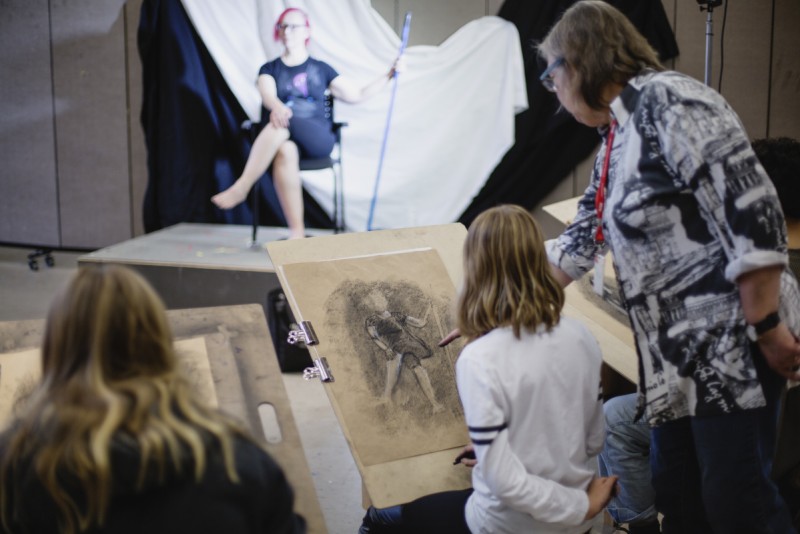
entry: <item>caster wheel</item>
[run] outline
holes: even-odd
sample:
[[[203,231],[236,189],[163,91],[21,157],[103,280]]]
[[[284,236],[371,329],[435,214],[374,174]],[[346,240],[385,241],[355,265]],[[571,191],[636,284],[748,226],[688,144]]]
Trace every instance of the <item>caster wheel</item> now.
[[[34,271],[38,271],[38,263],[37,261],[32,259],[33,260],[29,260],[28,264],[30,269]]]
[[[45,258],[45,262],[48,267],[52,267],[55,265],[55,261],[53,257],[51,255],[47,255]]]

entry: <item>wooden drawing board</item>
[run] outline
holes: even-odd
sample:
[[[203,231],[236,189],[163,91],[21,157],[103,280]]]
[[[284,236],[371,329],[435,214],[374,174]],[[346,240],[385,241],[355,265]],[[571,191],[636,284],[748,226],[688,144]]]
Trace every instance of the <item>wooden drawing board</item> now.
[[[308,288],[300,287],[305,283],[314,288],[320,276],[312,276],[314,265],[340,265],[354,259],[359,266],[362,259],[381,265],[383,260],[393,260],[408,255],[418,255],[423,262],[432,261],[431,254],[439,264],[446,283],[432,282],[455,295],[455,289],[460,284],[462,275],[462,249],[467,230],[460,223],[425,227],[334,235],[298,240],[271,242],[266,247],[296,319],[301,322],[313,317],[317,323],[324,321],[325,295],[309,304]],[[403,503],[429,493],[469,487],[471,483],[469,469],[453,465],[453,459],[469,440],[460,415],[460,437],[442,450],[434,450],[410,456],[398,453],[384,462],[359,454],[365,450],[358,442],[366,431],[381,434],[390,424],[369,424],[367,429],[348,425],[348,404],[355,393],[346,388],[337,390],[338,383],[326,384],[325,389],[360,472],[369,501],[376,506],[383,507]],[[308,347],[314,359],[322,357],[341,363],[370,359],[364,354],[330,352],[341,346],[319,337],[319,344]],[[448,349],[451,367],[461,346],[459,342]],[[375,283],[381,272],[364,274],[365,282]],[[448,324],[440,318],[439,330],[446,332],[453,327],[452,318]],[[332,376],[337,380],[337,365],[331,365]],[[431,409],[425,412],[427,417],[436,418]],[[451,379],[454,387],[455,379],[451,369]],[[346,383],[350,376],[339,379]]]
[[[309,533],[327,533],[308,464],[305,457],[266,323],[263,308],[258,304],[167,311],[168,318],[180,352],[191,353],[188,357],[192,362],[189,376],[202,392],[213,386],[217,405],[223,411],[240,420],[265,443],[268,451],[283,469],[295,493],[295,510],[306,519]],[[0,366],[5,359],[17,356],[22,353],[36,357],[43,333],[44,321],[31,320],[14,322],[0,322]],[[277,426],[264,422],[262,415],[266,406],[272,406]],[[4,370],[0,367],[0,378]]]
[[[39,347],[16,352],[0,353],[0,432],[12,421],[15,410],[41,381],[41,353]],[[213,407],[218,408],[219,404],[210,365],[209,358],[204,338],[197,337],[177,340],[175,344],[179,365],[200,393],[200,397]]]
[[[584,290],[580,287],[581,281],[570,284],[565,290],[566,300],[564,314],[582,321],[597,339],[600,345],[605,363],[618,372],[634,384],[638,384],[638,361],[631,329],[626,319],[621,319],[614,314],[610,313],[600,297]],[[576,213],[579,196],[543,207],[543,210],[565,226],[569,224]],[[611,259],[610,254],[605,257],[607,263],[604,271],[607,276],[614,276],[614,268],[610,265]]]

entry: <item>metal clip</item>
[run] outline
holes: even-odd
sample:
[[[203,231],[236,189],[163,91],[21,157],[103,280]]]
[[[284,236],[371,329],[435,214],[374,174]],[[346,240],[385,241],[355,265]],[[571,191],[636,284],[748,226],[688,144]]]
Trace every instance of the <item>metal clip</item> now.
[[[333,382],[334,380],[329,366],[325,357],[321,357],[321,358],[314,360],[314,366],[305,368],[303,372],[303,378],[306,380],[311,380],[318,377],[323,382]]]
[[[308,321],[301,321],[298,325],[300,329],[296,329],[290,330],[287,340],[289,344],[293,345],[303,343],[309,346],[317,345],[319,341],[313,328],[312,324]]]

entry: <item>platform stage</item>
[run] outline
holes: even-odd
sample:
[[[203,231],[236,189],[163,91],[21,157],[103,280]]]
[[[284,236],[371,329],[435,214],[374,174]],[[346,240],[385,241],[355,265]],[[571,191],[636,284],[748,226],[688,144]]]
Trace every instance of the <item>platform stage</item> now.
[[[265,247],[267,242],[285,238],[288,234],[287,228],[259,227],[255,244],[251,246],[252,226],[182,223],[86,254],[78,258],[79,266],[95,264],[116,264],[131,267],[144,276],[157,291],[169,309],[178,309],[256,303],[266,307],[266,294],[280,285]],[[320,230],[308,230],[309,235],[329,235],[332,231]]]

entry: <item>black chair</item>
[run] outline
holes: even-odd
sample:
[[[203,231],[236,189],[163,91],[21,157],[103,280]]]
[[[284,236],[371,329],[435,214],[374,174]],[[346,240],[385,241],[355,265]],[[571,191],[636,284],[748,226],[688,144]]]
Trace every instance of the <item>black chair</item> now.
[[[332,131],[336,137],[332,153],[327,157],[311,159],[301,159],[299,163],[299,171],[309,171],[331,169],[334,181],[333,198],[333,211],[332,222],[335,233],[342,233],[345,229],[343,183],[342,166],[341,129],[346,126],[347,122],[338,122],[334,120],[333,105],[334,100],[330,92],[326,90],[324,106],[325,117],[330,121]],[[259,214],[259,180],[252,189],[252,210],[253,214],[252,243],[256,242]],[[241,129],[250,135],[251,147],[261,128],[261,124],[266,124],[262,115],[262,123],[257,123],[247,120],[242,123]],[[262,107],[262,114],[267,113]]]

